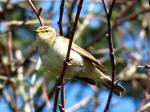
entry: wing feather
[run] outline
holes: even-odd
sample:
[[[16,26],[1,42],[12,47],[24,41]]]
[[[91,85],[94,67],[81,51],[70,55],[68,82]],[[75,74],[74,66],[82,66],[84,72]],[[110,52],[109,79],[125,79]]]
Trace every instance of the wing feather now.
[[[72,45],[72,50],[78,53],[93,63],[94,63],[99,70],[106,71],[106,68],[97,60],[96,60],[94,56],[93,56],[88,52],[75,44]]]
[[[78,53],[90,61],[95,64],[98,69],[102,71],[106,71],[106,68],[97,60],[95,60],[97,59],[88,52],[82,48],[73,43],[72,46],[72,50]],[[63,40],[67,42],[65,43],[69,43],[69,39],[64,38],[66,39]],[[63,38],[65,37],[60,37]]]

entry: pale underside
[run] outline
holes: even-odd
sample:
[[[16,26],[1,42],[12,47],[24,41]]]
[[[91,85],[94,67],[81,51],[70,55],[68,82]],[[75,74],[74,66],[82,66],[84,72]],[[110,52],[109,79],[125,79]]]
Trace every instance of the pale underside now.
[[[86,51],[84,52],[78,53],[78,51],[82,51],[80,49],[84,50],[74,44],[73,45],[74,49],[71,50],[70,55],[70,63],[65,73],[65,78],[68,79],[69,79],[75,76],[86,77],[94,77],[99,79],[100,77],[102,78],[106,77],[105,76],[101,77],[101,75],[98,75],[99,74],[104,74],[97,68],[103,69],[103,66],[99,64],[97,67],[97,64],[93,63],[92,60],[96,60],[93,56]],[[66,55],[68,47],[68,40],[64,38],[59,36],[58,38],[57,36],[55,43],[51,46],[47,43],[49,43],[48,40],[42,41],[46,44],[41,44],[39,48],[39,51],[41,55],[41,59],[43,64],[51,74],[52,75],[58,77],[60,74],[63,68],[63,64],[64,60],[66,57]],[[91,56],[91,60],[85,57],[87,56]],[[98,62],[99,61],[95,62],[98,63]],[[99,65],[101,67],[98,67]],[[97,78],[97,74],[98,76]],[[81,55],[82,54],[84,55]]]

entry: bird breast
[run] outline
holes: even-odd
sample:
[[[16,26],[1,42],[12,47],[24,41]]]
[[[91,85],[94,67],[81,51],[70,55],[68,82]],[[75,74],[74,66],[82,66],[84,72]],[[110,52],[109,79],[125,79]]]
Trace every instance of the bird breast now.
[[[39,50],[42,62],[45,67],[52,72],[56,72],[56,71],[60,73],[60,72],[62,69],[64,60],[65,60],[68,47],[68,43],[65,43],[67,42],[62,39],[64,38],[57,38],[54,44],[50,45],[46,44],[44,45],[40,45]],[[72,50],[71,49],[70,56],[70,61],[71,59],[70,63],[71,69],[72,71],[70,72],[75,72],[79,71],[83,69],[83,57],[79,54],[76,52]]]

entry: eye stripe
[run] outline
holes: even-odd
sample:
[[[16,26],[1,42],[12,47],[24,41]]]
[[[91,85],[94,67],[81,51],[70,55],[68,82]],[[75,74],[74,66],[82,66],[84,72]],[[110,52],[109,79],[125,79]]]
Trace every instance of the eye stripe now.
[[[42,27],[38,30],[45,30],[50,28],[44,27]]]
[[[49,27],[44,26],[42,27],[41,27],[37,30],[42,33],[48,33],[46,32],[50,33],[54,33],[56,31],[54,29]]]
[[[50,31],[46,29],[47,30],[39,30],[43,33],[48,32],[52,32]]]

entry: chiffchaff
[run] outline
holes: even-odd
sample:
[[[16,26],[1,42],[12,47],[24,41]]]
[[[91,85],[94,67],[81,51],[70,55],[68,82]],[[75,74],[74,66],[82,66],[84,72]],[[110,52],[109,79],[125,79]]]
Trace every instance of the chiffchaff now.
[[[58,35],[58,34],[56,31],[56,30],[49,26],[40,26],[36,31],[38,34],[39,43],[38,48],[40,55],[42,63],[53,76],[59,77],[63,67],[64,60],[66,57],[69,41],[68,39]],[[110,78],[102,73],[103,69],[104,71],[104,66],[98,61],[89,53],[75,44],[73,42],[70,54],[70,63],[66,70],[64,78],[66,79],[70,79],[74,77],[84,80],[84,78],[87,82],[91,80],[92,81],[99,85],[100,84],[101,84],[110,89],[112,86],[112,82]],[[122,95],[125,91],[125,90],[121,85],[117,84],[118,85],[114,85],[114,93],[118,95]]]

